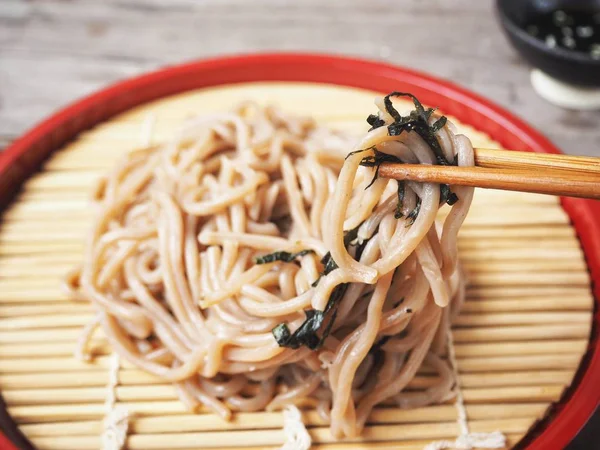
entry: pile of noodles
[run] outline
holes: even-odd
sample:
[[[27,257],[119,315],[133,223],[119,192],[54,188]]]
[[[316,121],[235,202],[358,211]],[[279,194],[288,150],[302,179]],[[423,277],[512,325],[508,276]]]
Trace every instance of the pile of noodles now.
[[[193,119],[167,144],[132,152],[102,180],[96,194],[99,209],[87,242],[83,264],[67,281],[77,299],[93,302],[98,314],[80,342],[81,355],[86,353],[87,340],[95,326],[100,326],[115,351],[131,364],[174,384],[182,401],[192,409],[209,409],[228,419],[234,411],[278,410],[289,404],[312,406],[330,423],[333,436],[358,436],[375,405],[383,403],[409,408],[442,401],[452,396],[453,376],[448,364],[442,357],[447,329],[464,296],[464,281],[457,261],[456,234],[469,208],[473,189],[387,180],[376,175],[380,162],[473,165],[473,151],[469,140],[443,118],[415,102],[416,108],[409,116],[401,116],[391,103],[397,92],[377,101],[380,112],[367,120],[374,127],[359,141],[317,125],[313,120],[285,115],[275,108],[243,103],[232,112]],[[437,384],[420,390],[408,386],[422,366],[437,373]],[[444,202],[453,204],[443,223],[436,223],[436,214]]]

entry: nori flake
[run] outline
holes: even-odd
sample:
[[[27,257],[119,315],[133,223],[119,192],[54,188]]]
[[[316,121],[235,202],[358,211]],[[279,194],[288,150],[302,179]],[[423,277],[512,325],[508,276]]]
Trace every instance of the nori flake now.
[[[294,333],[291,333],[288,327],[285,323],[278,324],[275,328],[272,329],[272,333],[279,346],[296,349],[303,345],[313,350],[320,348],[330,332],[337,316],[337,309],[342,298],[349,284],[343,283],[334,288],[323,312],[312,309],[305,310],[306,319]],[[321,262],[324,266],[323,271],[317,280],[311,284],[314,288],[322,278],[338,267],[329,252],[322,258]],[[347,247],[357,238],[360,225],[344,234],[344,245]],[[357,248],[357,256],[361,254],[367,242],[367,239]],[[321,337],[317,334],[322,329]]]
[[[277,261],[289,262],[293,262],[296,258],[301,257],[314,252],[313,250],[303,250],[296,253],[291,253],[284,251],[279,251],[264,255],[260,257],[256,258],[255,263],[260,265]]]
[[[413,94],[394,91],[383,98],[386,111],[392,116],[394,122],[388,126],[388,135],[393,136],[398,136],[405,132],[415,131],[428,144],[435,154],[438,165],[456,165],[458,161],[448,161],[445,157],[435,134],[447,124],[447,118],[443,115],[430,126],[429,121],[436,109],[430,108],[425,109],[419,100]],[[376,167],[375,175],[368,187],[377,179],[380,165],[387,162],[402,163],[396,156],[383,154],[374,148],[375,155],[363,158],[360,164],[369,167]],[[409,97],[413,102],[415,109],[406,116],[402,116],[394,107],[391,100],[392,97]],[[458,196],[452,192],[447,184],[442,184],[440,188],[440,203],[455,204],[458,200]],[[367,121],[374,129],[384,124],[382,119],[374,115],[370,115]],[[401,204],[396,209],[395,218],[401,218]],[[413,221],[418,213],[417,209],[414,216]]]

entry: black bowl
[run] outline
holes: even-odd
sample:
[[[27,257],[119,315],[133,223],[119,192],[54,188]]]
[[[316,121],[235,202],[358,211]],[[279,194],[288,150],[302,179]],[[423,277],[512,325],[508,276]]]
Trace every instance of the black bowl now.
[[[498,18],[508,38],[517,51],[531,64],[549,75],[566,83],[585,86],[600,86],[600,60],[594,59],[585,53],[570,50],[560,47],[550,48],[542,41],[528,34],[523,28],[527,20],[533,16],[563,8],[571,10],[576,9],[600,11],[600,0],[497,0],[496,5]]]

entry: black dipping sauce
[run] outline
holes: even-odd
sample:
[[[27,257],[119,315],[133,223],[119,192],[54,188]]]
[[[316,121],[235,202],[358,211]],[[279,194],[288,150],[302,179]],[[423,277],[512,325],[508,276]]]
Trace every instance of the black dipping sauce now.
[[[526,22],[524,28],[529,34],[544,42],[550,48],[559,47],[588,54],[594,59],[600,60],[600,10],[593,11],[561,9],[538,14],[529,18]]]

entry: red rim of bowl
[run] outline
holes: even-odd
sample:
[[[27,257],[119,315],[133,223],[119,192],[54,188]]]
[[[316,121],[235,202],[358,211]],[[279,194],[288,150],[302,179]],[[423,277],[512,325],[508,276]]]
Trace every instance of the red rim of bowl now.
[[[198,88],[237,83],[279,81],[322,83],[361,88],[386,93],[394,90],[409,91],[418,97],[423,103],[439,107],[443,112],[489,135],[504,147],[544,153],[561,153],[552,143],[524,122],[493,103],[451,83],[411,70],[378,62],[336,56],[294,53],[244,55],[205,60],[168,68],[121,82],[89,96],[63,109],[28,132],[0,154],[0,209],[8,204],[24,180],[37,170],[46,157],[72,139],[80,132],[135,106],[163,97]],[[600,201],[564,198],[560,202],[572,221],[582,245],[592,278],[595,302],[595,310],[589,347],[571,386],[546,417],[530,431],[517,447],[533,450],[562,449],[573,438],[589,418],[600,401],[600,347],[598,343],[600,283]],[[3,442],[0,436],[0,448],[10,448]]]

